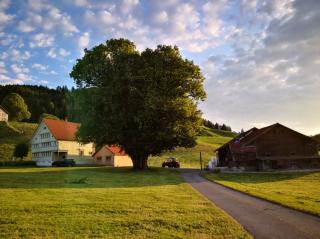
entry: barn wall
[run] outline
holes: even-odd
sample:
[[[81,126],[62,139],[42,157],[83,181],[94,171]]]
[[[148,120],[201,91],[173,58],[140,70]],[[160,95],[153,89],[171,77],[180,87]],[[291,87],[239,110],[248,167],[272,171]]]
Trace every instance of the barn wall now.
[[[317,143],[307,137],[300,134],[284,127],[278,126],[273,129],[265,134],[258,138],[253,144],[257,146],[257,154],[260,158],[260,156],[268,156],[272,157],[277,156],[313,156],[318,155]]]

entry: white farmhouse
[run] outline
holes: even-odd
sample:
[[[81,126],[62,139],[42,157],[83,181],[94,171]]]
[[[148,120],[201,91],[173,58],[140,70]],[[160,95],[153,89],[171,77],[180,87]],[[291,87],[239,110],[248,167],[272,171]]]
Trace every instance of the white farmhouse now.
[[[92,156],[94,152],[94,143],[82,144],[76,140],[76,133],[80,125],[81,124],[59,120],[47,119],[43,119],[36,130],[31,140],[32,160],[37,162],[37,166],[51,166],[52,162],[57,160],[66,159],[73,159],[77,165],[84,164],[93,164],[95,163]]]
[[[3,107],[0,105],[0,121],[8,121],[8,114],[9,114],[7,110]]]

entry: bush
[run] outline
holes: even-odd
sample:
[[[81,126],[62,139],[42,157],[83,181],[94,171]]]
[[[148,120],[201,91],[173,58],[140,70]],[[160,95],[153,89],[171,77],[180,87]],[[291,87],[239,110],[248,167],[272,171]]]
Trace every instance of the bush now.
[[[36,162],[34,161],[0,161],[0,167],[4,167],[17,166],[36,166]]]
[[[213,173],[217,174],[221,173],[221,169],[219,168],[214,168],[213,171]]]

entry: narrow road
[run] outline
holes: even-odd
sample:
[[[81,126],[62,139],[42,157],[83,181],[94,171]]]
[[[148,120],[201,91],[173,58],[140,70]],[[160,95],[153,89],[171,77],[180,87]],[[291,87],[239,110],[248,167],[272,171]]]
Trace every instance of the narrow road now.
[[[225,211],[241,224],[255,239],[276,239],[280,238],[291,239],[320,239],[320,218],[291,209],[286,208],[260,199],[249,196],[243,193],[232,190],[207,180],[199,175],[199,170],[185,169],[181,169],[180,172],[185,181],[192,185],[192,187],[204,195],[216,205]]]

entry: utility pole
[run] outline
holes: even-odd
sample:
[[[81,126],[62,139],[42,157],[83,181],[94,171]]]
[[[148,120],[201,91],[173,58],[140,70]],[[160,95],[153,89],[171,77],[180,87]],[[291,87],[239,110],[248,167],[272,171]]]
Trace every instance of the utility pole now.
[[[202,172],[202,155],[200,151],[200,168]]]

